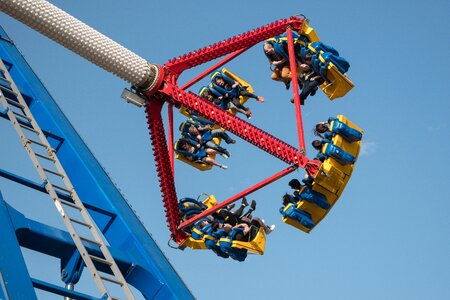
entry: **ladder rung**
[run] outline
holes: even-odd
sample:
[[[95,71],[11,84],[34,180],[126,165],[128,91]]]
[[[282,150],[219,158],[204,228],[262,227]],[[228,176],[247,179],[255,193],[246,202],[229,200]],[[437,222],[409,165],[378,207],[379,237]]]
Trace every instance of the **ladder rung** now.
[[[17,96],[18,94],[14,91],[13,90],[8,88],[1,85],[0,84],[0,89],[3,90],[4,90],[13,94]]]
[[[34,134],[38,134],[40,133],[31,127],[27,125],[19,124],[20,127],[27,130],[36,133]]]
[[[10,81],[7,79],[3,77],[0,77],[0,81],[1,80],[9,84],[10,85],[11,85],[11,81]],[[2,71],[1,69],[0,71]],[[3,73],[4,75],[4,72]]]
[[[104,245],[103,244],[94,240],[84,237],[80,236],[80,239],[91,243],[95,244],[100,247],[100,246]]]
[[[6,100],[9,104],[14,106],[18,108],[24,109],[26,107],[16,101],[13,100],[6,97],[5,98]]]
[[[64,175],[59,173],[55,171],[44,168],[43,169],[45,172],[53,174],[62,178],[64,178]]]
[[[13,114],[21,118],[23,118],[29,121],[30,123],[32,120],[32,119],[26,116],[14,111],[12,111]]]
[[[113,264],[107,260],[96,256],[90,255],[88,256],[94,261],[96,261],[107,265],[110,266]]]
[[[39,145],[43,147],[47,147],[48,146],[40,142],[30,139],[28,139],[29,142]]]
[[[87,223],[76,219],[70,218],[69,218],[72,222],[88,227],[89,229],[92,228],[92,225],[91,225]]]
[[[58,199],[58,200],[60,203],[73,208],[77,209],[81,211],[83,209],[81,208],[74,203],[72,203],[68,201],[63,200],[59,198]]]
[[[121,286],[125,285],[124,284],[124,282],[119,281],[113,278],[104,276],[100,276],[101,279],[117,284]]]
[[[70,194],[71,194],[71,191],[66,188],[60,186],[53,183],[50,184],[53,186],[53,187],[66,192]]]
[[[39,157],[50,161],[55,162],[55,160],[49,157],[42,154],[36,153],[34,154]]]

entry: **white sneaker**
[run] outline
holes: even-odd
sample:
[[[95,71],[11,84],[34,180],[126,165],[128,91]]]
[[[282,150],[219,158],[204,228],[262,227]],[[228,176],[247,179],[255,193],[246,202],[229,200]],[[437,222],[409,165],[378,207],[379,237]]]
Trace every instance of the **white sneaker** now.
[[[266,231],[265,232],[268,236],[270,233],[274,231],[275,227],[275,225],[273,224],[269,226],[268,226]]]
[[[229,157],[229,156],[223,153],[220,154],[223,158],[228,159]]]
[[[227,168],[228,170],[228,166],[224,165],[222,165],[219,167],[226,170]]]

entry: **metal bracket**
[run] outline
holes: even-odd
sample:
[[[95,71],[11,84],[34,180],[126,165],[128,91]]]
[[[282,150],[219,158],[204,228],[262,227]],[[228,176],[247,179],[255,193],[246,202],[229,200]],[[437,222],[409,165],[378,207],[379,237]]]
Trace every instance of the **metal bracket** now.
[[[126,88],[122,91],[121,98],[122,98],[128,102],[126,103],[130,103],[139,107],[140,107],[144,106],[147,100],[147,99],[144,98],[138,95],[130,90]]]

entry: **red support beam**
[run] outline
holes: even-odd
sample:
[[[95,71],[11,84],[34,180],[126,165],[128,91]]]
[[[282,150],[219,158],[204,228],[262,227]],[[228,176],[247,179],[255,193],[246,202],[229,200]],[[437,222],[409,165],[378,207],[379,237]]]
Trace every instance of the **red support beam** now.
[[[190,111],[199,115],[211,121],[256,146],[266,152],[291,165],[304,168],[308,160],[299,150],[279,139],[243,120],[235,116],[213,104],[190,92],[185,92],[175,85],[169,83],[169,79],[165,84],[163,89],[158,92],[165,95],[178,107],[183,105]]]
[[[163,102],[158,99],[150,98],[147,102],[146,108],[148,128],[149,129],[156,169],[158,174],[161,193],[169,229],[171,232],[171,237],[175,242],[180,243],[184,241],[187,235],[182,231],[178,230],[177,227],[181,220],[179,214],[178,203],[172,170],[167,149],[167,144],[165,136],[165,131],[161,116],[161,113]]]
[[[228,62],[241,54],[247,50],[249,49],[247,48],[243,48],[243,49],[236,51],[219,62],[206,70],[190,81],[182,86],[181,89],[185,90],[203,78],[208,75],[215,70],[219,68]]]
[[[215,206],[188,220],[180,224],[178,228],[180,230],[188,226],[193,224],[197,221],[225,207],[234,202],[255,191],[256,191],[294,171],[296,168],[291,166],[262,181],[247,189],[237,194]]]
[[[297,69],[297,65],[293,42],[292,30],[289,26],[286,32],[288,40],[288,46],[289,60],[291,72],[291,82],[292,88],[294,95],[294,103],[296,115],[297,131],[300,150],[305,153],[306,149],[305,147],[303,125],[301,110],[300,105],[300,101],[297,77],[298,79]]]
[[[170,71],[177,75],[181,74],[185,70],[215,59],[227,54],[234,52],[243,48],[249,48],[266,39],[285,32],[287,27],[290,26],[296,30],[302,29],[303,19],[295,16],[293,16],[288,19],[282,19],[238,35],[208,46],[169,60],[165,65]]]
[[[174,134],[173,127],[173,104],[169,103],[168,108],[168,150],[172,171],[173,174],[174,172],[174,137],[173,139]]]

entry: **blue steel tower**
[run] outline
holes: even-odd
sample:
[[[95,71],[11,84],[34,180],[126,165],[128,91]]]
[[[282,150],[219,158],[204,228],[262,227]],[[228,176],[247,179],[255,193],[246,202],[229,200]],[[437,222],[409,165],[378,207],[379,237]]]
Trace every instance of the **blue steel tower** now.
[[[0,299],[37,299],[35,288],[63,296],[69,299],[115,299],[108,291],[133,286],[146,299],[193,299],[193,296],[138,218],[47,91],[5,31],[0,27],[0,101],[0,116],[7,121],[1,121],[1,126],[14,126],[35,167],[45,180],[35,181],[0,166],[0,180],[14,181],[16,189],[32,189],[49,195],[48,199],[55,204],[56,209],[52,212],[61,216],[68,229],[64,230],[47,225],[43,220],[32,220],[14,208],[14,199],[5,199],[0,192]],[[45,278],[31,278],[21,248],[25,248],[59,259],[61,266],[61,284],[46,282]],[[107,286],[106,290],[99,288],[100,294],[88,295],[77,290],[76,285],[83,271],[90,274],[102,285]],[[82,215],[77,218],[69,215],[70,209]],[[127,288],[120,298],[130,298]],[[10,142],[2,139],[2,144]],[[49,165],[57,167],[51,170]],[[109,284],[117,287],[109,288]]]

